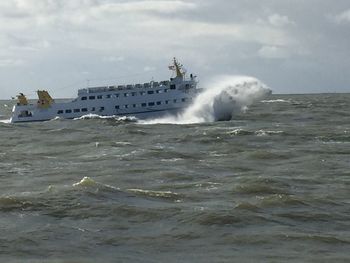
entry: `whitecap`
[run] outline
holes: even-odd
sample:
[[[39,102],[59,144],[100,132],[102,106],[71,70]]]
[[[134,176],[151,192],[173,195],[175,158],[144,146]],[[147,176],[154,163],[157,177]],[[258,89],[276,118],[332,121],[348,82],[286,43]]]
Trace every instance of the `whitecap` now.
[[[94,180],[89,177],[85,177],[78,182],[73,184],[74,187],[79,186],[89,187],[92,186],[96,186],[97,184]]]
[[[56,116],[56,117],[48,121],[55,121],[62,120],[62,118],[58,116]]]
[[[291,103],[291,102],[290,100],[278,99],[275,99],[271,100],[263,100],[260,102],[265,103]]]
[[[117,115],[104,116],[96,114],[87,114],[77,118],[74,118],[74,120],[82,120],[99,119],[109,120],[126,121],[136,121],[137,119],[136,117],[132,116],[115,116]]]
[[[80,182],[74,183],[73,183],[72,187],[85,187],[87,188],[92,187],[108,189],[116,190],[120,190],[120,189],[110,185],[104,184],[97,182],[91,178],[89,177],[84,177],[84,178],[79,181]]]
[[[279,131],[263,130],[259,130],[254,133],[258,136],[262,136],[277,135],[282,134],[285,132],[283,131]]]
[[[139,194],[151,197],[155,197],[170,198],[178,198],[179,196],[179,194],[171,191],[155,191],[139,189],[128,189],[127,191],[135,194]]]
[[[7,119],[3,120],[0,120],[0,123],[10,124],[11,123],[11,119]]]

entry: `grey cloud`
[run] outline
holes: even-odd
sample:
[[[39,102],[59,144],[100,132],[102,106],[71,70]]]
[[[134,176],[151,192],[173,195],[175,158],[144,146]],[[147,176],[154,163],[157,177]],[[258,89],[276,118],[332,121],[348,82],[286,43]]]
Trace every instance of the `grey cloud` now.
[[[61,89],[61,87],[80,81],[84,83],[86,78],[127,75],[139,72],[148,73],[153,75],[143,75],[138,78],[156,77],[163,78],[168,77],[166,67],[168,60],[177,55],[189,69],[193,69],[203,82],[219,74],[237,74],[252,75],[265,81],[276,92],[298,92],[347,91],[350,81],[344,76],[349,74],[349,54],[350,38],[348,34],[348,1],[339,0],[335,3],[327,0],[311,0],[307,1],[295,0],[249,0],[242,1],[220,0],[191,0],[187,1],[175,0],[147,0],[137,1],[89,0],[63,1],[43,0],[10,0],[0,3],[0,37],[2,49],[0,55],[3,59],[1,76],[2,82],[0,89],[7,98],[14,94],[7,87],[14,87],[19,91],[25,86],[29,92],[36,89],[38,85],[53,89],[54,96],[74,96],[77,88]],[[139,81],[139,79],[127,78],[122,81]],[[148,71],[153,68],[160,69],[156,71]],[[44,66],[45,76],[41,75]]]

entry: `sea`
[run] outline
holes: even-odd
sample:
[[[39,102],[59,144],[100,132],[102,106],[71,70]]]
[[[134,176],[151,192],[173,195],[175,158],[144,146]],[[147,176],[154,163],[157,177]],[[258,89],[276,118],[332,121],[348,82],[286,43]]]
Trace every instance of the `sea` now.
[[[173,118],[142,121],[129,117],[112,116],[106,117],[93,116],[70,120],[55,119],[51,121],[13,124],[8,123],[14,101],[4,100],[0,102],[0,262],[151,262],[350,262],[350,94],[315,94],[254,96],[256,90],[246,96],[238,111],[236,106],[229,119],[212,117],[192,118],[186,114]],[[203,97],[193,108],[208,113],[215,103],[209,96],[203,108]],[[239,101],[240,92],[236,92],[235,102]],[[254,100],[246,101],[253,96]]]

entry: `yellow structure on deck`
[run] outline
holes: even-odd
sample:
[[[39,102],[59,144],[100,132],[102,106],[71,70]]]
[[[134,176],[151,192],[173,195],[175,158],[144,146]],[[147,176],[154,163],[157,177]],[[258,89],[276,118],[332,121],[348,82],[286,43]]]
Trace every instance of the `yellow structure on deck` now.
[[[23,93],[19,93],[21,94],[17,95],[17,105],[19,106],[23,106],[28,105],[28,102],[26,97]]]
[[[37,104],[39,108],[48,108],[55,102],[46,90],[38,90],[37,92],[39,100],[38,100]]]

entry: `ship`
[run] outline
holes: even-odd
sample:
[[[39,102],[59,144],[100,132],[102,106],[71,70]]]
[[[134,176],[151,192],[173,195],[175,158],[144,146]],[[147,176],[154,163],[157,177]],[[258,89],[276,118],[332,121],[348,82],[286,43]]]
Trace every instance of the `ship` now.
[[[56,118],[65,119],[76,119],[88,115],[111,116],[130,116],[140,119],[147,119],[169,115],[175,115],[188,107],[200,91],[197,87],[198,82],[195,75],[191,74],[188,76],[186,71],[182,65],[174,58],[172,64],[168,67],[173,72],[173,76],[169,80],[159,81],[152,81],[140,84],[116,85],[94,87],[90,87],[79,89],[77,97],[69,101],[63,102],[56,102],[46,90],[37,90],[38,100],[34,103],[29,103],[27,97],[22,93],[16,96],[17,100],[12,110],[11,123],[43,121],[51,120]]]

